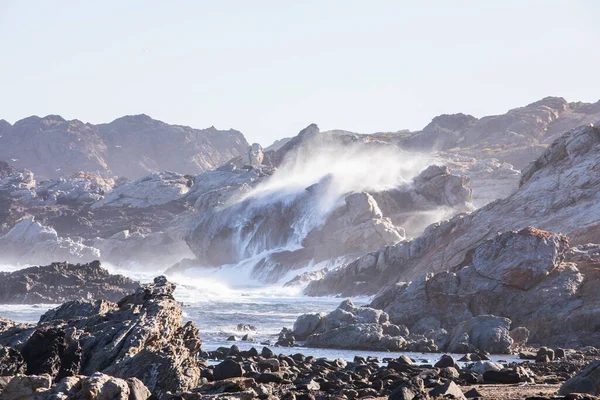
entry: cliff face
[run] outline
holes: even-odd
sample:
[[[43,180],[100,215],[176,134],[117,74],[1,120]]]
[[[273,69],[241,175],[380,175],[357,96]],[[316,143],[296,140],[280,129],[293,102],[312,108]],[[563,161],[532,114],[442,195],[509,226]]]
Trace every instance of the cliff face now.
[[[124,176],[132,180],[156,171],[171,170],[194,174],[215,168],[247,150],[248,144],[241,132],[232,130],[220,131],[213,127],[201,130],[175,125],[170,125],[143,115],[123,117],[107,124],[94,125],[76,120],[68,121],[59,116],[52,115],[42,118],[33,116],[19,121],[13,125],[7,123],[0,125],[0,159],[8,161],[16,168],[29,168],[40,178],[47,179],[70,175],[80,171],[97,173],[103,176]]]
[[[429,226],[421,236],[413,240],[382,248],[377,252],[369,254],[342,268],[331,272],[323,280],[312,283],[308,288],[308,293],[313,295],[336,294],[374,294],[389,282],[408,281],[413,280],[423,274],[451,269],[467,262],[476,246],[500,232],[522,229],[531,226],[568,235],[573,245],[598,242],[600,231],[600,128],[585,126],[573,130],[557,139],[540,158],[523,171],[520,188],[506,199],[498,200],[470,214],[464,214]]]

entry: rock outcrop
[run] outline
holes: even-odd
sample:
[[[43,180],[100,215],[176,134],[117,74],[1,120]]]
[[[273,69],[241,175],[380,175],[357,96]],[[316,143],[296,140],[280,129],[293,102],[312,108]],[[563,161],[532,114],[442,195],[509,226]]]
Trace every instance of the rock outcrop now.
[[[444,328],[451,336],[449,351],[464,352],[482,349],[492,352],[507,351],[514,342],[510,334],[511,327],[525,327],[529,333],[529,342],[554,346],[580,347],[594,344],[599,340],[597,318],[600,307],[600,295],[593,290],[598,286],[598,274],[595,269],[600,263],[600,257],[588,247],[577,247],[570,249],[565,236],[529,228],[519,231],[508,231],[479,245],[471,256],[471,260],[451,271],[427,274],[414,281],[399,283],[385,290],[374,299],[372,305],[387,312],[392,323],[405,325],[411,330],[427,321],[427,325],[434,331]],[[578,256],[583,250],[589,261],[574,263]],[[510,319],[495,317],[491,316],[503,316]]]
[[[83,299],[90,301],[98,300],[117,301],[127,294],[133,291],[138,287],[139,283],[121,275],[111,275],[97,260],[88,264],[80,264],[74,265],[66,263],[56,263],[46,266],[39,266],[27,268],[12,272],[0,272],[0,304],[37,304],[41,303],[54,304]]]
[[[93,209],[104,207],[126,207],[143,208],[165,204],[179,199],[188,192],[193,183],[193,178],[172,172],[166,171],[167,172],[154,173],[129,183],[120,186],[113,190],[104,198],[91,205]]]
[[[513,109],[504,114],[484,117],[479,119],[464,114],[442,115],[434,118],[431,123],[421,131],[413,133],[399,140],[402,147],[426,150],[444,150],[456,155],[471,157],[478,159],[495,158],[513,165],[519,170],[542,154],[547,144],[551,143],[565,132],[578,126],[600,121],[600,102],[593,104],[568,103],[565,99],[557,97],[547,97],[523,107]]]
[[[573,393],[582,393],[594,395],[600,395],[600,360],[591,363],[582,371],[578,374],[565,382],[561,387],[558,393],[560,395],[567,395]]]
[[[70,262],[89,262],[99,258],[100,255],[98,250],[92,247],[85,245],[81,239],[75,240],[68,238],[59,237],[56,231],[52,228],[45,226],[38,222],[32,217],[28,217],[21,220],[15,225],[4,235],[0,237],[0,256],[3,262],[29,264],[43,264],[49,259],[66,260]]]
[[[306,292],[311,295],[341,294],[346,296],[360,294],[375,294],[384,286],[392,282],[415,280],[424,273],[445,271],[470,262],[470,255],[478,245],[500,232],[523,229],[528,226],[566,234],[574,245],[598,242],[600,227],[600,128],[586,126],[574,129],[556,140],[536,162],[523,172],[520,188],[508,198],[496,201],[470,214],[463,214],[429,226],[421,236],[412,240],[385,247],[374,253],[370,253],[343,267],[329,272],[324,279],[310,284]]]
[[[35,174],[47,179],[69,176],[81,171],[94,173],[104,176],[124,176],[135,179],[153,172],[169,170],[195,174],[218,167],[234,157],[246,152],[248,144],[242,134],[236,130],[219,131],[213,127],[202,130],[176,125],[170,125],[143,115],[122,117],[108,124],[93,125],[76,120],[68,121],[59,116],[50,115],[42,118],[33,116],[4,127],[0,136],[0,159],[11,160],[16,168],[30,168]]]
[[[66,303],[42,316],[37,326],[0,324],[0,344],[12,347],[21,353],[27,366],[27,373],[31,375],[47,374],[52,379],[73,388],[81,381],[83,388],[93,383],[99,387],[110,388],[125,397],[135,393],[147,395],[147,390],[159,398],[169,392],[183,391],[198,387],[202,365],[198,358],[201,342],[198,336],[198,329],[190,322],[182,324],[181,308],[172,296],[175,286],[163,277],[157,277],[152,284],[143,285],[134,293],[126,296],[117,303],[100,300],[94,303],[79,300]],[[51,389],[48,382],[45,389]]]

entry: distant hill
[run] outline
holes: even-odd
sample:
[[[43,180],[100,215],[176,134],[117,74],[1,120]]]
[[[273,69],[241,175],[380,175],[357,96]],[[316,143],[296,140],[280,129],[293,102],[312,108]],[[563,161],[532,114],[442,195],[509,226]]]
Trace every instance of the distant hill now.
[[[242,133],[234,130],[218,130],[213,127],[205,129],[196,129],[184,126],[167,124],[144,115],[126,116],[107,124],[94,125],[76,120],[68,121],[57,115],[50,115],[42,118],[34,116],[23,119],[12,125],[0,119],[0,159],[5,160],[16,168],[26,168],[32,170],[38,177],[47,179],[70,175],[79,171],[92,172],[103,175],[122,176],[133,179],[158,171],[171,170],[184,173],[195,174],[216,168],[234,157],[246,152],[248,144]]]

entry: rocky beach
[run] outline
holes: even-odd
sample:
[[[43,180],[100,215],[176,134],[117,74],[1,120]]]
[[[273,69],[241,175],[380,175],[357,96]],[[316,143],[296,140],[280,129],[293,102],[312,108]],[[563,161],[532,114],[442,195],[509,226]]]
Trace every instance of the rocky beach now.
[[[315,123],[269,147],[248,143],[240,132],[170,125],[143,115],[122,117],[108,124],[92,125],[50,114],[0,126],[0,187],[0,399],[325,399],[387,398],[392,399],[594,399],[600,396],[600,133],[600,103],[570,103],[559,97],[549,97],[502,114],[477,118],[464,114],[438,115],[423,130],[365,134],[342,131],[321,131]]]

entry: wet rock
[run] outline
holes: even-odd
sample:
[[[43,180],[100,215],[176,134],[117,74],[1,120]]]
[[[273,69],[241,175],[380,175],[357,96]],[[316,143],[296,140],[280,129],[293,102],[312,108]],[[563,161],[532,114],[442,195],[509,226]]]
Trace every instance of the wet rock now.
[[[280,346],[289,347],[293,346],[295,343],[295,338],[293,334],[293,331],[289,329],[284,327],[280,333],[276,345]]]

